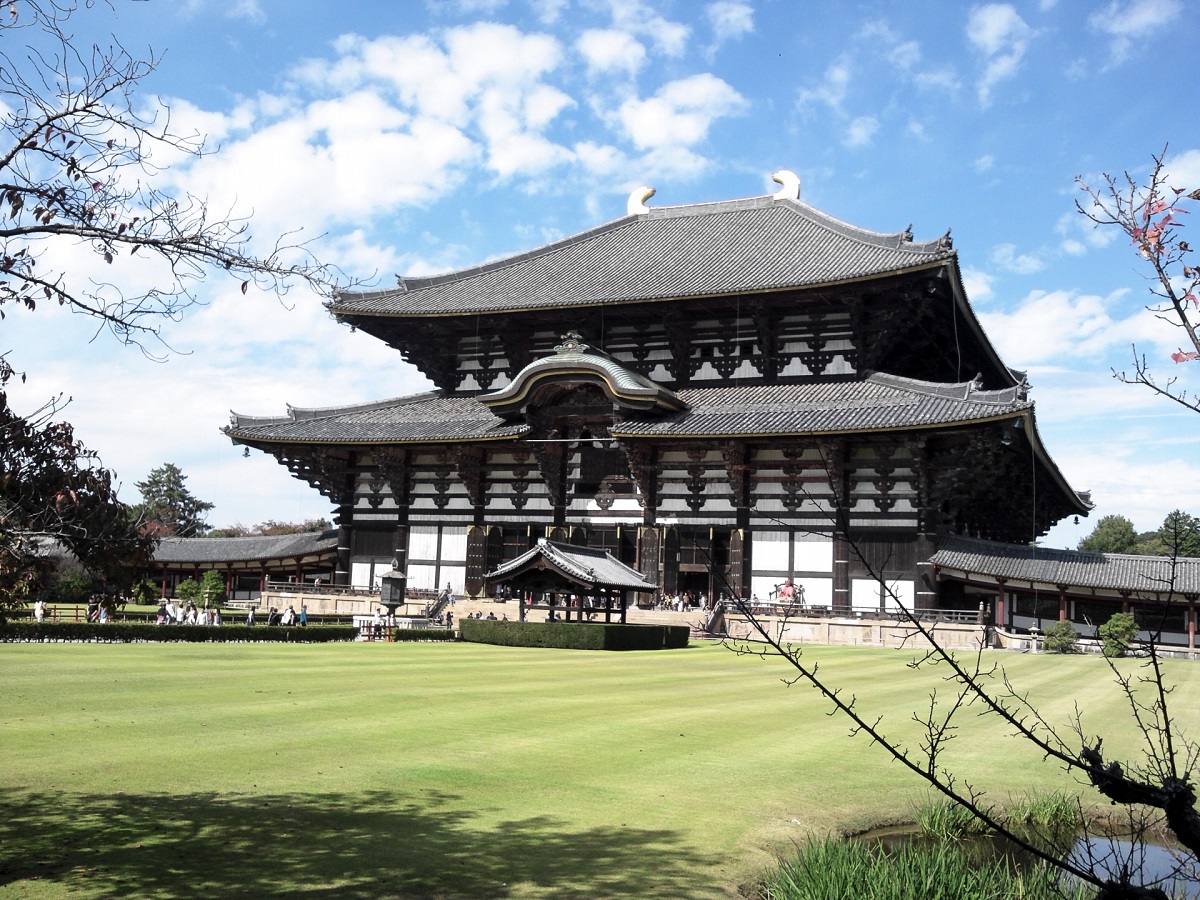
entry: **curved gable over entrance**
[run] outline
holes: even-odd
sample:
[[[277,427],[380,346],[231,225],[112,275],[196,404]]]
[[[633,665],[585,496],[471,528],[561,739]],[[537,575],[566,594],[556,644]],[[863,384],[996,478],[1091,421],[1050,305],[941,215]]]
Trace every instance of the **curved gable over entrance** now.
[[[686,409],[687,405],[674,392],[627,368],[606,353],[586,344],[577,332],[569,332],[555,349],[555,353],[529,364],[518,373],[510,384],[501,390],[481,396],[479,400],[502,418],[514,418],[525,414],[530,406],[540,405],[564,392],[586,386],[598,387],[617,408],[641,412],[655,411],[672,412]]]

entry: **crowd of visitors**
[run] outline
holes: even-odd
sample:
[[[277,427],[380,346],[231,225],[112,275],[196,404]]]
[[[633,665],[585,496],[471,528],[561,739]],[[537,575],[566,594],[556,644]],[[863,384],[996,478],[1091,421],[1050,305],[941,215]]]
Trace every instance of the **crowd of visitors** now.
[[[220,610],[216,608],[198,608],[194,602],[181,603],[171,599],[161,601],[156,617],[156,623],[160,625],[197,625],[218,626],[222,625]]]

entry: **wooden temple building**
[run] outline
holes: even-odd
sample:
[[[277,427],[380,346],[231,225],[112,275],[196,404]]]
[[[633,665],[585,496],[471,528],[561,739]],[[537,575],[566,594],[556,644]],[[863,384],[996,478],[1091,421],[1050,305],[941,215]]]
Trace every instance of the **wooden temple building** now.
[[[970,307],[951,240],[916,241],[910,232],[876,233],[837,220],[801,201],[796,176],[778,172],[779,193],[742,200],[649,208],[647,191],[634,193],[626,216],[531,251],[436,277],[402,278],[388,290],[344,293],[329,305],[335,318],[394,348],[434,385],[427,393],[338,408],[291,408],[281,417],[234,416],[225,431],[234,442],[265,451],[331,501],[339,525],[335,581],[365,587],[395,564],[412,588],[481,594],[488,574],[532,549],[540,539],[606,551],[665,592],[768,598],[791,576],[809,605],[836,613],[886,610],[896,599],[921,609],[977,602],[963,591],[940,592],[933,556],[946,535],[1026,546],[1063,517],[1088,513],[1089,499],[1071,488],[1040,442],[1025,376],[1005,366]]]

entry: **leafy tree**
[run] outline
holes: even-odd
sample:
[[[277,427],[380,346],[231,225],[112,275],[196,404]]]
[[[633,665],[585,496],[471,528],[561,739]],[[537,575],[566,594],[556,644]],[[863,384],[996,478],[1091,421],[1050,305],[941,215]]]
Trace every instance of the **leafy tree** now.
[[[118,500],[114,474],[100,465],[96,455],[75,438],[71,425],[50,420],[57,407],[51,402],[29,418],[18,414],[9,407],[5,387],[14,374],[6,362],[0,358],[0,613],[22,605],[50,580],[54,563],[47,551],[54,545],[74,556],[86,572],[104,585],[120,590],[132,582],[135,572],[145,569],[153,553],[154,539],[137,531],[128,507]]]
[[[250,527],[238,523],[209,531],[207,537],[237,537],[261,535],[266,536],[271,536],[317,532],[328,530],[331,526],[329,520],[324,518],[316,518],[297,522],[281,522],[274,520],[267,520],[254,526]]]
[[[95,580],[85,572],[78,568],[72,567],[64,571],[60,572],[49,587],[50,598],[56,603],[73,604],[84,603],[96,590],[97,586]]]
[[[1078,635],[1070,621],[1059,620],[1046,627],[1044,631],[1044,646],[1049,652],[1064,653],[1074,653],[1078,648]]]
[[[1134,615],[1130,613],[1120,612],[1114,614],[1096,630],[1101,640],[1103,654],[1107,657],[1115,658],[1124,656],[1137,636],[1139,630]]]
[[[1177,557],[1200,557],[1200,520],[1193,516],[1177,509],[1168,514],[1158,532],[1158,536],[1164,547],[1162,555]]]
[[[177,584],[175,590],[175,595],[177,599],[185,603],[190,602],[197,603],[201,596],[201,589],[200,584],[195,578],[187,578]]]
[[[135,604],[142,605],[151,605],[157,602],[160,596],[160,586],[148,580],[144,579],[134,585],[130,591],[130,598]]]
[[[1109,515],[1100,519],[1090,534],[1079,542],[1078,549],[1082,551],[1114,553],[1136,553],[1138,548],[1138,536],[1131,521],[1120,515]]]
[[[207,570],[203,574],[199,584],[199,598],[196,604],[202,607],[206,606],[217,607],[222,605],[226,599],[225,581],[221,574],[215,570]]]
[[[208,528],[203,516],[215,505],[196,498],[185,485],[186,477],[178,467],[170,462],[151,470],[145,480],[136,484],[143,500],[134,508],[142,530],[161,537],[167,536],[192,537],[202,535]]]

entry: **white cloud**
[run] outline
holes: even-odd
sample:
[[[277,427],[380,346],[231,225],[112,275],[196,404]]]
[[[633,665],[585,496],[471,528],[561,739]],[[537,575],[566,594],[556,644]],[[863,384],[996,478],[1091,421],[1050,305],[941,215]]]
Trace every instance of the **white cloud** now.
[[[977,84],[977,93],[980,103],[985,106],[990,103],[992,90],[999,82],[1015,75],[1034,33],[1011,5],[994,3],[973,8],[968,18],[967,29],[968,40],[982,55],[983,72]]]
[[[1133,0],[1127,3],[1112,0],[1104,8],[1096,11],[1088,19],[1089,26],[1111,38],[1109,50],[1112,63],[1119,63],[1128,58],[1135,42],[1149,38],[1153,33],[1179,19],[1183,11],[1183,4],[1178,0]]]
[[[972,301],[987,301],[993,297],[993,277],[980,270],[972,268],[964,268],[961,273],[965,290],[968,298]]]
[[[920,44],[914,40],[906,40],[895,32],[886,22],[878,20],[870,22],[863,27],[856,36],[857,40],[869,44],[875,55],[880,56],[896,69],[905,72],[912,69],[921,59]]]
[[[801,109],[816,104],[822,104],[837,112],[841,112],[853,73],[853,68],[848,55],[842,54],[827,67],[820,82],[812,87],[802,88],[798,91],[797,102]]]
[[[1103,248],[1112,244],[1120,234],[1119,229],[1114,226],[1098,226],[1076,211],[1061,214],[1055,225],[1055,232],[1063,236],[1060,246],[1060,250],[1070,256],[1083,256],[1091,249]]]
[[[688,148],[705,139],[712,124],[717,119],[737,113],[745,106],[745,101],[738,92],[720,78],[706,73],[667,83],[654,96],[644,100],[630,99],[621,104],[616,115],[629,139],[640,149]]]
[[[868,146],[879,128],[879,121],[874,116],[860,116],[850,122],[843,140],[845,147],[856,148]]]
[[[632,76],[641,68],[646,58],[645,48],[638,40],[628,33],[611,29],[593,29],[584,32],[576,42],[576,48],[585,59],[589,72],[593,74],[620,71]]]
[[[1200,187],[1200,149],[1191,149],[1173,155],[1164,160],[1164,167],[1167,183],[1174,187],[1182,189],[1189,192]]]
[[[1015,308],[1007,311],[994,310],[978,313],[982,324],[1002,357],[1018,368],[1026,368],[1040,364],[1053,364],[1081,358],[1094,360],[1097,355],[1114,347],[1128,345],[1147,333],[1141,317],[1135,315],[1125,319],[1114,319],[1108,311],[1125,293],[1117,292],[1106,297],[1067,291],[1048,291],[1036,290],[1027,295]]]
[[[235,0],[228,6],[227,15],[232,18],[237,18],[260,24],[266,21],[267,17],[258,0]]]
[[[720,45],[754,31],[754,11],[752,6],[743,0],[719,0],[705,6],[705,14],[713,31],[715,45]]]
[[[686,49],[691,30],[687,25],[664,18],[649,5],[641,0],[607,0],[613,23],[617,28],[640,36],[654,43],[664,53],[672,57],[682,56]]]
[[[1031,274],[1044,268],[1044,262],[1036,256],[1028,254],[1017,254],[1015,244],[1005,243],[996,246],[992,252],[992,260],[994,264],[1010,272],[1018,274]]]
[[[973,167],[977,173],[982,173],[989,171],[993,168],[995,161],[993,154],[984,154],[974,160]]]

